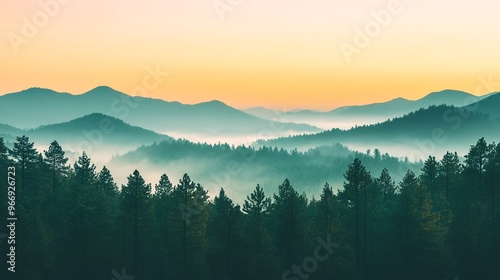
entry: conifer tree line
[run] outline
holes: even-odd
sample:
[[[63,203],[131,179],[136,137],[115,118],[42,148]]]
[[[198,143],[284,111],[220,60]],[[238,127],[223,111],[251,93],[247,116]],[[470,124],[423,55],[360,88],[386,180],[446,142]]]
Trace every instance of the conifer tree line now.
[[[127,184],[119,188],[107,167],[98,170],[87,154],[83,153],[75,163],[70,164],[61,146],[55,140],[46,151],[38,152],[27,136],[18,137],[12,149],[8,149],[0,137],[0,206],[3,222],[7,217],[7,167],[16,166],[16,274],[7,273],[6,256],[8,246],[4,239],[0,241],[2,266],[1,279],[113,279],[112,271],[132,275],[137,279],[213,280],[240,279],[245,280],[308,279],[500,279],[500,144],[488,143],[482,138],[470,148],[462,161],[457,153],[447,152],[440,161],[431,155],[424,163],[421,175],[408,171],[400,183],[394,182],[388,170],[384,168],[380,174],[370,174],[358,158],[344,169],[344,186],[337,192],[326,182],[318,198],[299,193],[288,179],[277,185],[274,193],[268,193],[258,184],[240,206],[229,198],[223,189],[211,199],[203,186],[185,174],[179,182],[171,182],[166,173],[154,184],[147,183],[137,169],[127,177]],[[227,187],[238,188],[237,184]]]

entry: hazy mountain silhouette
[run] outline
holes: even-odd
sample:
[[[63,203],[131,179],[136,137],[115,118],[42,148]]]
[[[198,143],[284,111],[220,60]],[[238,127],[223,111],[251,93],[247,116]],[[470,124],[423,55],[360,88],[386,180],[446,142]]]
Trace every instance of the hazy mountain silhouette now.
[[[485,98],[480,101],[477,102],[464,107],[463,108],[463,109],[475,111],[483,113],[488,114],[492,117],[490,118],[499,119],[500,117],[500,93],[494,93],[489,95]]]
[[[84,151],[95,154],[106,155],[102,158],[110,158],[112,155],[125,153],[134,149],[142,145],[148,145],[158,142],[173,139],[167,135],[163,135],[138,127],[129,125],[118,119],[98,113],[94,113],[64,123],[41,126],[35,129],[21,130],[4,125],[0,125],[0,134],[10,135],[6,139],[12,140],[17,136],[25,135],[28,136],[39,145],[44,147],[48,146],[53,140],[57,140],[64,148],[73,152],[80,153]]]
[[[479,111],[470,111],[452,106],[440,105],[427,108],[381,123],[353,128],[348,130],[333,129],[316,134],[295,136],[266,141],[259,141],[258,145],[264,145],[282,147],[286,149],[297,149],[302,150],[332,143],[340,143],[358,150],[379,148],[393,155],[403,156],[412,154],[416,156],[425,157],[429,154],[438,154],[446,152],[446,150],[461,151],[476,139],[483,137],[493,140],[500,138],[500,120],[491,120],[490,116]]]
[[[161,133],[187,133],[218,136],[231,135],[251,135],[264,131],[269,134],[280,136],[295,133],[317,132],[321,130],[305,124],[285,124],[273,122],[255,117],[231,107],[219,101],[213,101],[192,105],[187,105],[176,102],[168,102],[157,99],[138,97],[132,97],[108,87],[98,87],[81,95],[72,95],[68,93],[60,93],[47,89],[33,88],[19,92],[0,96],[0,119],[7,124],[22,128],[32,128],[44,125],[65,122],[86,115],[94,113],[100,113],[124,120],[128,123]],[[17,114],[21,109],[24,114]]]
[[[402,98],[397,98],[386,102],[355,106],[345,106],[326,112],[319,112],[307,110],[281,113],[274,111],[265,111],[264,107],[257,110],[253,107],[245,112],[265,118],[266,116],[279,114],[278,118],[292,122],[298,122],[311,124],[325,129],[338,128],[346,129],[358,125],[363,125],[372,124],[384,121],[391,118],[399,117],[414,111],[434,105],[447,105],[459,107],[465,106],[476,102],[489,95],[479,97],[462,91],[452,90],[443,90],[443,91],[431,93],[424,97],[415,101]]]
[[[13,135],[18,135],[23,133],[23,130],[22,130],[6,124],[0,124],[0,137],[2,137],[8,141],[11,141],[16,138],[12,138]]]

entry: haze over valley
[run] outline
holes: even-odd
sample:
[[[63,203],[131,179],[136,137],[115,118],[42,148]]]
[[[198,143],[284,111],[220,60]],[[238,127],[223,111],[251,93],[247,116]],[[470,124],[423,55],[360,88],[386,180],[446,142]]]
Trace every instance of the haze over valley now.
[[[76,161],[84,150],[100,167],[106,166],[112,170],[120,184],[125,183],[125,177],[137,168],[142,169],[146,180],[153,182],[166,171],[177,180],[186,172],[204,182],[212,194],[222,187],[227,187],[229,193],[240,199],[258,182],[266,188],[274,187],[276,176],[293,178],[301,190],[318,194],[321,183],[327,181],[337,189],[342,186],[343,178],[338,171],[355,157],[365,157],[367,166],[372,173],[379,173],[382,166],[390,169],[398,181],[408,168],[418,173],[423,160],[433,153],[439,158],[448,151],[456,151],[462,155],[466,154],[469,145],[480,137],[493,140],[500,138],[500,120],[497,109],[500,105],[500,94],[493,93],[482,96],[476,96],[460,91],[448,90],[432,93],[416,101],[411,101],[400,98],[388,102],[340,108],[328,112],[296,111],[281,113],[265,109],[239,110],[218,101],[190,105],[140,97],[133,97],[103,86],[79,95],[60,93],[47,89],[33,88],[0,96],[0,120],[11,120],[0,125],[0,134],[10,148],[18,135],[25,135],[35,142],[38,150],[46,150],[52,141],[57,140],[66,151],[71,161]],[[330,129],[320,129],[312,124],[319,120],[328,120]],[[8,117],[21,105],[26,113],[14,119]],[[231,187],[235,177],[238,176],[238,188]],[[346,123],[353,123],[353,128],[341,128]],[[47,106],[38,106],[43,99]],[[46,114],[55,110],[58,114]]]

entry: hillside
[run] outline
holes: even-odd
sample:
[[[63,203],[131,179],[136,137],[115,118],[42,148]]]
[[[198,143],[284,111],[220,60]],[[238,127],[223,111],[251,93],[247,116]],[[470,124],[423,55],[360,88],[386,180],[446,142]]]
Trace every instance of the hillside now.
[[[71,152],[79,154],[84,151],[97,156],[101,159],[111,158],[112,155],[125,153],[142,145],[147,145],[166,140],[172,140],[169,136],[163,135],[138,127],[129,125],[118,119],[98,113],[94,113],[64,123],[42,126],[35,129],[23,130],[1,125],[0,128],[0,134],[7,135],[6,139],[12,142],[15,136],[25,135],[29,137],[41,147],[48,147],[53,140],[57,139],[60,145]]]
[[[182,140],[163,142],[138,148],[137,150],[115,158],[108,164],[111,170],[133,171],[140,164],[141,170],[145,170],[146,177],[156,180],[161,174],[166,173],[176,179],[186,172],[201,181],[205,181],[205,185],[212,193],[223,187],[236,197],[241,198],[255,187],[257,182],[271,193],[275,190],[276,178],[288,178],[294,182],[300,192],[305,191],[317,194],[318,186],[327,182],[336,188],[340,188],[343,183],[343,171],[350,162],[356,157],[360,158],[370,171],[374,174],[380,174],[382,167],[387,167],[396,180],[400,180],[408,168],[419,173],[420,164],[413,164],[406,162],[401,162],[397,159],[386,154],[376,157],[352,151],[339,144],[332,144],[316,148],[303,152],[292,151],[288,152],[282,149],[263,147],[256,149],[244,146],[232,147],[226,144],[211,145],[207,144],[197,144]]]
[[[321,145],[327,145],[334,142],[343,144],[351,148],[361,150],[378,148],[391,154],[402,157],[406,156],[422,159],[433,153],[441,154],[449,150],[456,150],[464,153],[463,149],[470,143],[481,137],[497,142],[500,138],[500,120],[490,120],[490,116],[479,112],[473,112],[460,108],[443,105],[438,106],[432,106],[426,109],[421,109],[415,112],[377,124],[357,127],[347,130],[335,129],[316,134],[295,136],[266,141],[260,141],[256,144],[281,147],[288,149],[293,149],[297,148],[301,150],[307,149]]]
[[[469,105],[489,96],[487,95],[479,97],[462,91],[452,90],[443,90],[443,91],[431,93],[417,100],[410,100],[403,98],[396,98],[390,101],[356,106],[346,106],[325,112],[320,112],[308,110],[302,110],[278,113],[274,110],[266,110],[262,108],[257,109],[253,108],[246,111],[251,114],[264,118],[271,115],[275,118],[283,119],[292,122],[299,122],[314,125],[326,129],[338,128],[343,129],[348,129],[355,126],[374,124],[385,121],[392,118],[399,117],[414,111],[431,106],[447,105],[458,107]]]
[[[0,96],[0,121],[18,128],[33,128],[43,125],[66,122],[76,118],[94,113],[100,113],[120,119],[132,125],[138,126],[161,133],[172,134],[193,134],[203,136],[213,136],[220,137],[237,135],[242,136],[254,135],[261,132],[275,136],[284,136],[296,133],[309,133],[320,132],[318,128],[308,125],[291,123],[287,124],[261,119],[235,109],[219,101],[213,101],[190,105],[143,97],[132,97],[108,87],[98,87],[83,94],[75,95],[67,93],[60,93],[47,89],[33,88],[19,92]],[[46,112],[58,112],[49,114]],[[22,115],[18,112],[22,110]]]

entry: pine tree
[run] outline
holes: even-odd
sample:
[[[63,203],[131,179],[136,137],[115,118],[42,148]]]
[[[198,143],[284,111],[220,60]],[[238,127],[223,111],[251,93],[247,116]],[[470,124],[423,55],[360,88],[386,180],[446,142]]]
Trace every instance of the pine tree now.
[[[18,196],[21,195],[21,192],[28,191],[27,188],[31,189],[31,194],[35,196],[36,177],[34,174],[36,170],[36,165],[38,158],[38,153],[34,147],[34,142],[30,142],[28,137],[24,136],[20,137],[16,137],[16,141],[12,150],[10,150],[10,154],[14,159],[18,168],[18,172],[20,176],[17,185],[20,190],[18,192]]]
[[[433,207],[433,212],[440,214],[440,222],[443,227],[448,228],[450,224],[452,219],[452,215],[449,203],[446,197],[446,187],[441,180],[439,170],[441,170],[441,167],[434,156],[430,156],[424,163],[420,177],[420,182],[426,186],[429,191],[431,195],[431,199]]]
[[[162,245],[157,247],[158,261],[158,267],[161,267],[160,271],[160,275],[167,275],[172,271],[170,258],[175,258],[170,251],[171,249],[170,243],[173,238],[171,231],[173,226],[174,216],[179,215],[179,210],[173,205],[172,197],[173,187],[169,177],[164,173],[160,178],[159,182],[155,184],[154,203],[155,210],[157,239],[158,244]]]
[[[269,218],[271,207],[271,199],[265,196],[264,190],[257,184],[255,190],[246,199],[243,205],[243,211],[245,214],[245,240],[247,255],[245,274],[248,280],[272,280],[278,278],[277,262],[274,256],[275,250],[271,234],[268,227]]]
[[[146,257],[149,248],[152,244],[147,243],[152,230],[153,214],[151,204],[151,185],[147,184],[137,169],[132,174],[127,177],[128,183],[122,187],[122,205],[121,210],[122,214],[122,233],[124,233],[122,246],[124,246],[127,262],[132,265],[134,275],[137,277],[147,275],[147,270],[143,268],[148,261]]]
[[[445,190],[445,198],[452,206],[456,206],[456,197],[457,185],[458,185],[462,168],[460,161],[456,152],[455,153],[447,152],[443,157],[439,165],[438,172],[438,176],[441,180],[441,182],[444,186]]]
[[[378,178],[374,179],[371,192],[370,215],[371,240],[370,241],[370,254],[372,275],[379,278],[391,278],[393,269],[391,263],[395,261],[393,252],[390,245],[393,241],[390,236],[391,232],[392,215],[395,211],[398,196],[397,193],[397,187],[388,170],[385,167]]]
[[[28,136],[17,137],[13,149],[9,151],[10,156],[14,159],[15,168],[16,196],[15,207],[18,220],[16,224],[16,244],[17,252],[16,261],[34,269],[20,271],[19,276],[22,279],[41,279],[42,275],[41,271],[48,271],[53,264],[53,256],[50,252],[52,246],[53,236],[51,235],[47,224],[43,222],[45,215],[45,194],[42,190],[46,187],[44,173],[43,159],[34,146],[34,142],[30,142]],[[46,261],[41,263],[39,259],[43,259]]]
[[[307,200],[296,192],[288,179],[285,179],[283,183],[278,188],[278,194],[274,194],[274,203],[272,206],[272,221],[275,226],[274,237],[278,252],[282,261],[282,269],[287,269],[294,264],[299,262],[305,253],[303,252],[304,248],[304,238],[305,228],[303,222],[305,221],[304,217],[307,211]]]
[[[65,155],[65,153],[57,141],[53,141],[49,147],[48,151],[44,151],[45,157],[44,161],[50,168],[51,173],[52,177],[51,182],[52,180],[52,191],[55,197],[56,195],[56,191],[57,187],[60,183],[61,177],[67,176],[69,166],[68,168],[67,164],[68,159]]]
[[[84,151],[80,157],[79,157],[77,162],[75,162],[73,166],[74,170],[74,177],[73,179],[75,183],[73,187],[73,198],[76,203],[80,203],[84,201],[87,194],[91,191],[94,186],[96,178],[96,174],[95,172],[96,166],[90,162],[92,161]]]
[[[370,174],[362,164],[360,160],[356,158],[352,164],[349,164],[348,169],[344,175],[346,181],[344,184],[344,189],[340,194],[341,199],[348,209],[352,209],[349,214],[353,218],[354,222],[353,226],[354,228],[353,240],[354,238],[355,261],[356,267],[355,271],[357,279],[361,279],[361,273],[365,274],[362,278],[366,279],[368,274],[367,267],[367,233],[368,235],[367,223],[369,196],[368,198],[369,189],[372,184],[372,179]],[[363,230],[364,236],[363,241],[361,241],[361,230]],[[361,261],[361,248],[363,248],[363,261]]]
[[[67,213],[68,226],[65,250],[64,254],[72,257],[63,259],[68,269],[68,273],[72,272],[74,277],[78,279],[85,279],[92,277],[90,269],[93,263],[93,251],[96,246],[94,240],[94,217],[97,213],[94,197],[96,189],[96,179],[95,166],[84,151],[73,165],[73,170],[70,174],[69,184],[70,188],[67,193],[65,204]],[[69,278],[69,275],[64,276]]]
[[[489,240],[487,236],[491,232],[488,227],[490,214],[489,216],[490,197],[487,190],[487,179],[486,168],[489,164],[488,162],[491,145],[487,144],[483,137],[476,144],[471,146],[468,153],[465,157],[465,164],[463,174],[463,180],[460,193],[461,201],[457,210],[459,217],[455,220],[454,230],[455,250],[459,258],[460,266],[463,274],[467,277],[477,276],[486,277],[486,272],[489,268],[487,264],[488,262]],[[468,231],[463,236],[459,236],[462,231]],[[459,240],[463,244],[464,248],[460,248]]]
[[[243,232],[243,217],[239,206],[234,204],[232,200],[226,196],[224,189],[221,189],[218,196],[214,198],[212,214],[207,229],[210,238],[209,262],[214,275],[214,279],[236,279],[236,271],[241,271],[241,266],[243,263],[241,256]]]
[[[450,272],[449,267],[450,256],[444,244],[444,237],[447,231],[438,225],[439,215],[432,212],[432,204],[429,192],[426,185],[422,184],[412,171],[408,171],[400,184],[400,199],[397,207],[396,216],[396,235],[398,238],[394,244],[400,253],[403,271],[401,276],[405,279],[443,279],[448,277]]]
[[[207,193],[200,184],[194,183],[186,173],[174,189],[172,195],[172,203],[177,208],[178,214],[173,217],[172,222],[171,245],[172,253],[175,258],[171,258],[173,266],[172,277],[176,279],[188,280],[201,278],[206,270],[206,264],[205,255],[207,248],[207,243],[205,234],[208,220],[207,202],[208,198]]]
[[[427,186],[431,194],[431,198],[434,200],[438,195],[441,195],[441,191],[437,182],[438,173],[439,167],[440,169],[439,164],[434,156],[429,156],[427,160],[424,163],[424,165],[422,169],[422,173],[420,176],[420,181]]]
[[[106,195],[110,197],[115,197],[118,193],[118,188],[111,173],[107,167],[103,166],[102,170],[98,173],[96,180],[97,188],[103,190]]]
[[[333,190],[327,182],[323,188],[320,199],[317,203],[317,207],[314,219],[315,220],[314,227],[316,233],[320,233],[320,237],[324,240],[330,239],[338,245],[333,254],[330,254],[327,260],[321,264],[320,270],[313,279],[346,279],[350,277],[351,271],[350,262],[349,260],[350,250],[345,223],[341,215],[340,202],[337,196],[333,194]]]
[[[487,159],[488,151],[489,147],[484,138],[480,138],[475,145],[471,146],[469,152],[465,157],[466,169],[473,177],[475,182],[471,186],[476,188],[472,193],[474,197],[478,196],[482,193],[482,189],[484,178],[484,170]]]
[[[395,198],[396,192],[397,190],[395,182],[392,179],[387,168],[384,168],[381,173],[380,177],[375,180],[375,182],[378,186],[378,187],[381,191],[382,192],[384,201],[388,203]]]
[[[99,253],[94,258],[95,263],[94,270],[100,268],[102,273],[109,271],[109,267],[114,265],[122,265],[118,263],[109,261],[114,259],[119,251],[119,244],[116,237],[119,237],[119,226],[116,222],[119,217],[119,193],[118,188],[110,171],[104,166],[97,175],[94,190],[90,198],[91,208],[91,216],[93,219],[92,230],[95,237],[93,243],[95,247],[94,251]]]
[[[160,179],[159,183],[155,185],[155,194],[157,197],[161,197],[169,195],[172,191],[173,189],[172,184],[166,174],[163,174]]]

